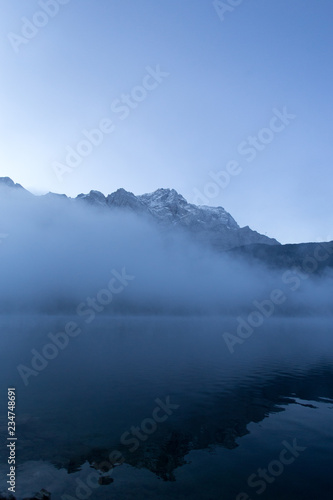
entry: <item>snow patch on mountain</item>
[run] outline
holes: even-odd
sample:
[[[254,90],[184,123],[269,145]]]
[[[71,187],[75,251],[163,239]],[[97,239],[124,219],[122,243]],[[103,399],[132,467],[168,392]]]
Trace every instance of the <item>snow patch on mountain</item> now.
[[[167,189],[161,188],[151,193],[136,196],[132,193],[121,188],[107,196],[97,190],[92,190],[87,194],[79,194],[74,200],[63,195],[51,193],[38,198],[63,198],[71,201],[71,203],[83,202],[102,209],[132,211],[138,215],[147,217],[169,231],[177,229],[184,231],[198,242],[212,246],[219,250],[227,250],[235,247],[258,243],[273,245],[280,244],[275,240],[250,229],[248,226],[241,228],[230,214],[222,207],[198,206],[187,202],[185,198],[174,189]],[[9,177],[0,178],[0,185],[9,188],[20,188],[27,193],[19,184],[15,184]]]

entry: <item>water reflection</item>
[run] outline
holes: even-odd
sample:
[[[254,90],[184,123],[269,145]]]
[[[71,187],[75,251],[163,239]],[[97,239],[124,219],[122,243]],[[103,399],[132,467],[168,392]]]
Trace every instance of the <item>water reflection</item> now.
[[[268,323],[232,356],[226,348],[222,335],[226,328],[232,328],[232,319],[210,318],[102,318],[75,340],[25,387],[16,370],[16,364],[27,362],[31,348],[40,349],[48,332],[58,330],[65,318],[27,318],[19,324],[3,321],[2,344],[7,344],[7,356],[1,367],[3,386],[16,384],[18,396],[18,451],[21,464],[35,460],[45,460],[62,470],[75,474],[89,464],[111,488],[118,469],[130,466],[138,470],[148,470],[165,482],[179,481],[177,471],[190,462],[194,451],[224,449],[230,452],[238,447],[253,425],[263,422],[266,417],[283,412],[293,405],[315,413],[324,402],[330,409],[333,401],[333,346],[329,321],[322,319],[279,319]],[[167,397],[177,408],[163,421],[152,423],[157,399],[165,402]],[[127,443],[133,436],[132,428],[139,429],[138,447]],[[258,440],[257,448],[269,445]],[[119,455],[111,455],[116,449]]]

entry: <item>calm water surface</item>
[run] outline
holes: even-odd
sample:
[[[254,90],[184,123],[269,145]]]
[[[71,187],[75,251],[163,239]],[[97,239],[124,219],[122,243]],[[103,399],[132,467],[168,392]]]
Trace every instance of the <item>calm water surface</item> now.
[[[31,368],[32,348],[40,352],[50,341],[47,334],[62,331],[67,322],[76,318],[62,317],[29,317],[20,318],[2,317],[1,322],[1,380],[0,423],[3,444],[6,438],[6,387],[17,387],[17,499],[22,499],[44,488],[52,493],[52,500],[95,499],[163,499],[302,500],[331,499],[333,495],[333,337],[331,320],[316,318],[268,320],[230,354],[222,335],[226,331],[234,333],[236,324],[233,318],[129,317],[101,317],[85,328],[51,359],[45,368],[28,377],[26,387],[16,368],[21,364]],[[0,448],[1,491],[6,489],[4,478],[8,471],[6,446]],[[119,456],[118,464],[109,470],[110,456],[116,449]]]

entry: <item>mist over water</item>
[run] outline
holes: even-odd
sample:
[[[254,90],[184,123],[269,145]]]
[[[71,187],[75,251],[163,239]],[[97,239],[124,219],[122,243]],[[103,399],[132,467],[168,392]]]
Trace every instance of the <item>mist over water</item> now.
[[[151,220],[125,210],[108,210],[53,195],[35,197],[26,192],[2,189],[0,200],[0,230],[7,235],[0,247],[0,307],[3,312],[19,311],[44,312],[75,312],[81,303],[80,313],[89,319],[88,305],[81,305],[89,298],[104,301],[103,312],[119,311],[123,312],[228,313],[254,310],[253,301],[262,301],[269,298],[272,291],[277,288],[282,290],[286,297],[285,302],[275,309],[276,314],[292,311],[297,313],[310,312],[318,313],[331,311],[330,294],[332,279],[328,274],[325,278],[302,280],[302,285],[296,293],[292,289],[292,281],[283,280],[283,271],[269,270],[260,263],[249,263],[228,253],[218,253],[203,244],[196,243],[187,235],[177,230],[171,231],[157,225]],[[120,293],[114,293],[109,302],[103,293],[114,276],[114,272],[130,276]]]

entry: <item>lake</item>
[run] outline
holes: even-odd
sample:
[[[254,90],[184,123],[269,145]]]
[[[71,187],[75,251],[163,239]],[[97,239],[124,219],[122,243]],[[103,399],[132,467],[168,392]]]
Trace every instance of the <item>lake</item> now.
[[[95,499],[154,499],[251,500],[255,499],[284,500],[331,499],[333,494],[332,457],[333,453],[333,347],[332,320],[325,318],[270,318],[230,353],[222,333],[235,331],[237,325],[234,318],[210,317],[99,316],[89,325],[82,325],[75,316],[27,316],[18,318],[3,316],[1,320],[1,378],[0,423],[3,444],[7,436],[7,387],[16,388],[16,498],[20,500],[44,489],[50,492],[52,500]],[[0,452],[1,490],[7,490],[4,478],[8,472],[7,449],[4,443]],[[68,334],[56,336],[67,327]],[[74,328],[73,322],[78,322],[80,330]]]

